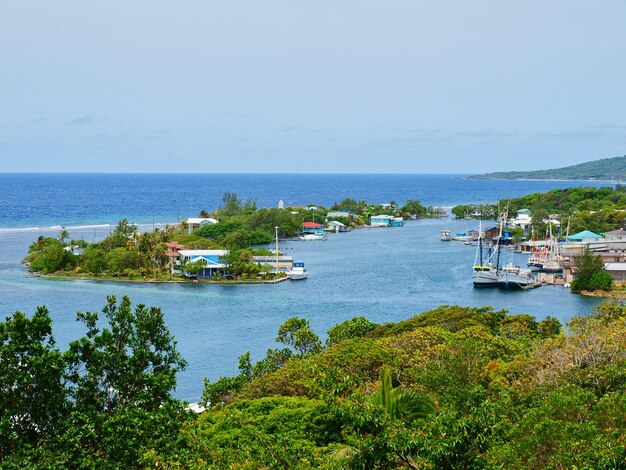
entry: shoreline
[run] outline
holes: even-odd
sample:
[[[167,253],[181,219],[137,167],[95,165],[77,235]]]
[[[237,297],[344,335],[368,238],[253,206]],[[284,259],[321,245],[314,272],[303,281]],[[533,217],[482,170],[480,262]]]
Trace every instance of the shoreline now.
[[[515,178],[495,177],[473,176],[468,176],[463,179],[470,180],[480,180],[503,181],[517,181],[540,182],[578,182],[601,183],[605,183],[616,184],[625,183],[625,180],[616,180],[594,179],[566,179],[544,178]]]
[[[626,299],[626,291],[616,290],[611,290],[609,291],[581,291],[580,294],[589,297],[599,298],[614,299]]]
[[[215,285],[234,285],[257,284],[277,284],[285,281],[289,279],[287,275],[273,279],[227,280],[222,280],[218,281],[209,279],[193,280],[187,280],[177,279],[167,280],[151,279],[147,280],[143,279],[123,279],[112,277],[94,277],[47,274],[33,273],[31,271],[29,276],[49,280],[72,281],[105,282],[143,284],[171,284],[194,285],[212,284]]]

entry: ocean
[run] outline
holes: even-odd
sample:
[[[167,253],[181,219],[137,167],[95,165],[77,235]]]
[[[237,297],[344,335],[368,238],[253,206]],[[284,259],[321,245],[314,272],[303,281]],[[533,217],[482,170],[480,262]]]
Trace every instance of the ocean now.
[[[72,238],[101,239],[122,216],[146,228],[196,216],[200,210],[217,208],[225,191],[256,200],[259,207],[275,207],[281,198],[288,205],[320,204],[328,206],[347,197],[379,203],[418,198],[423,204],[444,207],[462,203],[487,202],[561,187],[588,185],[599,186],[603,183],[526,181],[468,180],[459,175],[391,175],[103,174],[0,174],[0,316],[5,317],[17,309],[31,314],[38,305],[46,305],[52,314],[57,345],[62,348],[85,333],[83,326],[74,319],[77,310],[100,311],[108,294],[127,295],[136,303],[160,306],[189,366],[179,376],[176,397],[195,402],[202,392],[204,376],[211,380],[236,372],[237,357],[250,349],[254,361],[263,358],[266,349],[279,346],[274,341],[279,325],[291,316],[305,316],[322,339],[333,324],[361,315],[379,323],[398,321],[443,304],[478,306],[489,305],[515,313],[529,313],[541,318],[551,314],[564,322],[574,315],[588,313],[598,301],[576,295],[559,286],[547,286],[523,292],[473,289],[470,278],[475,249],[456,242],[440,242],[438,233],[445,227],[457,232],[476,227],[476,222],[449,220],[412,220],[400,228],[354,230],[349,233],[331,234],[325,242],[283,242],[280,249],[306,263],[310,276],[306,281],[247,286],[130,284],[103,282],[47,280],[30,276],[20,263],[32,241],[40,235],[55,236],[65,226]],[[511,254],[512,261],[523,263],[525,258]]]

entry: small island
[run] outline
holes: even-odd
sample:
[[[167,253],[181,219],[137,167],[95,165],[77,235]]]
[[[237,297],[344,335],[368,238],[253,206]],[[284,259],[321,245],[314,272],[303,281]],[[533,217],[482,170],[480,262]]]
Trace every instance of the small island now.
[[[552,169],[531,171],[519,171],[495,172],[478,175],[469,176],[468,179],[493,179],[516,180],[588,180],[611,181],[626,181],[626,155],[616,157],[597,160],[556,169]]]
[[[30,247],[24,262],[34,275],[55,279],[128,282],[171,283],[274,283],[286,280],[294,262],[292,257],[285,256],[276,249],[277,240],[325,238],[324,231],[347,232],[354,228],[402,225],[404,219],[442,216],[443,210],[421,205],[419,201],[410,198],[402,207],[395,203],[373,204],[348,198],[328,208],[317,205],[285,207],[282,201],[277,208],[257,208],[254,199],[241,200],[235,193],[225,193],[220,207],[211,213],[203,209],[199,215],[177,224],[140,233],[137,226],[124,219],[120,221],[112,232],[101,241],[72,240],[67,230],[61,230],[57,238],[40,236]]]

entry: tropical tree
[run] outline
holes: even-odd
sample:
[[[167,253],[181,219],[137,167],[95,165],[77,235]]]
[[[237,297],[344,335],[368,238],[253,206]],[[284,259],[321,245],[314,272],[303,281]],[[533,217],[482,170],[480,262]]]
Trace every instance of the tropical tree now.
[[[300,356],[319,351],[322,347],[318,337],[310,327],[309,321],[305,318],[293,317],[283,323],[278,330],[278,335],[276,341],[292,347]]]
[[[62,229],[59,234],[59,239],[62,244],[63,244],[65,239],[69,238],[70,235],[69,234],[67,230],[63,229]]]
[[[31,318],[20,312],[16,312],[0,324],[0,462],[3,456],[19,447],[27,445],[36,445],[38,441],[46,436],[59,430],[59,420],[64,414],[68,405],[67,394],[63,379],[64,365],[63,355],[56,347],[52,332],[52,321],[46,308],[40,306]]]
[[[87,328],[86,336],[70,343],[70,347],[65,356],[69,367],[68,378],[73,385],[71,391],[77,409],[90,409],[96,411],[111,411],[121,405],[130,405],[148,410],[158,409],[163,403],[172,400],[170,393],[176,385],[176,373],[186,367],[186,362],[177,350],[175,341],[165,325],[163,314],[159,308],[153,307],[148,308],[140,304],[133,309],[129,298],[125,296],[118,304],[115,296],[108,296],[106,305],[102,310],[108,326],[101,329],[98,314],[94,312],[77,312],[77,319],[83,322]]]
[[[583,290],[592,290],[609,289],[613,279],[605,270],[603,259],[598,255],[593,254],[587,245],[584,249],[581,255],[575,258],[576,268],[576,279],[572,282],[571,287],[572,291],[577,292]]]

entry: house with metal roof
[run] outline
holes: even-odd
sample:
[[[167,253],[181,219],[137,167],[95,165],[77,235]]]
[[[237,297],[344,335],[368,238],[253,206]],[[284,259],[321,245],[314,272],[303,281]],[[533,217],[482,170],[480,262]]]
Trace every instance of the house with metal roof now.
[[[228,254],[228,250],[179,250],[181,273],[186,277],[202,279],[211,278],[216,274],[223,274],[228,265],[223,261],[223,257]],[[185,265],[199,263],[204,267],[197,273],[185,270]]]
[[[605,241],[610,242],[618,241],[622,241],[626,242],[626,230],[622,229],[617,229],[619,230],[615,230],[603,233]]]
[[[395,216],[380,214],[382,215],[375,215],[370,217],[370,226],[375,227],[396,227],[403,226],[403,219],[400,217],[395,217]]]
[[[582,231],[567,237],[566,238],[568,242],[572,242],[589,243],[601,241],[603,240],[603,236],[594,232],[587,230]]]
[[[313,222],[304,222],[303,225],[303,233],[306,234],[310,234],[323,235],[323,230],[324,226],[321,224]]]

